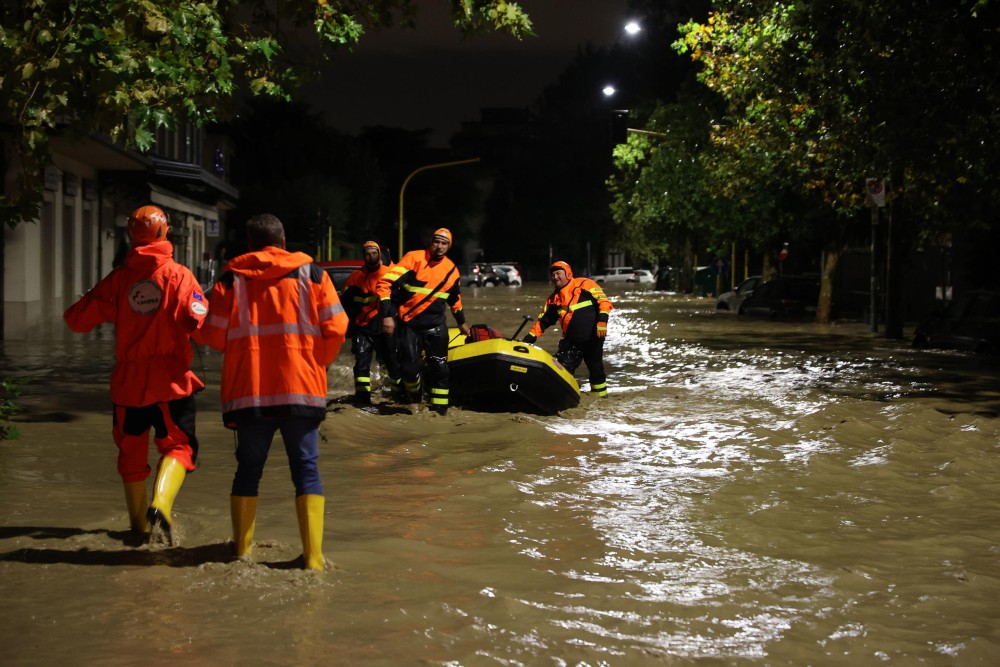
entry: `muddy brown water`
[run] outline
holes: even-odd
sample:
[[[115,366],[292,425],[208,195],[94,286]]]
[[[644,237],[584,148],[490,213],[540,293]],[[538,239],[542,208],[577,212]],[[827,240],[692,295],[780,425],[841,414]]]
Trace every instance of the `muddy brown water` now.
[[[3,345],[2,375],[28,377],[17,441],[0,442],[0,663],[7,665],[79,664],[292,665],[995,665],[1000,646],[1000,365],[996,360],[946,352],[915,351],[872,334],[861,322],[834,325],[743,322],[713,310],[711,301],[661,293],[619,291],[606,345],[611,394],[552,417],[454,409],[445,417],[383,405],[377,415],[335,401],[324,425],[320,464],[327,498],[324,552],[330,569],[319,575],[294,568],[300,549],[291,484],[282,448],[275,446],[262,483],[253,563],[232,562],[228,494],[234,467],[232,433],[221,427],[218,411],[219,356],[203,352],[194,363],[210,385],[199,397],[200,468],[186,480],[175,506],[181,545],[153,550],[129,537],[121,484],[115,472],[107,384],[113,347],[110,331]],[[522,288],[469,290],[465,296],[469,319],[512,333],[523,314],[535,315],[547,291],[542,284]],[[347,347],[329,374],[331,399],[352,392]],[[559,333],[552,330],[539,343],[553,350]]]

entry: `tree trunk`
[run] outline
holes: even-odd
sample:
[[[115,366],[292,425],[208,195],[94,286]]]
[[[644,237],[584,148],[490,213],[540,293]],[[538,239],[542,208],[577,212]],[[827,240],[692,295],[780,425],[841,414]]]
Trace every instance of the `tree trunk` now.
[[[678,288],[681,293],[691,294],[694,290],[694,283],[695,261],[692,240],[688,237],[684,239],[682,255],[681,272],[678,283]]]
[[[838,247],[828,247],[824,254],[821,270],[821,282],[819,298],[817,305],[816,322],[820,324],[829,324],[832,317],[833,291],[833,280],[842,250]]]
[[[902,259],[907,243],[902,231],[906,226],[906,217],[905,194],[901,194],[890,200],[887,218],[886,249],[886,259],[885,322],[886,326],[885,333],[886,339],[903,339],[903,321],[902,294],[903,286]],[[901,183],[902,175],[895,175],[894,183]]]
[[[762,266],[760,275],[764,281],[770,280],[777,275],[777,270],[773,262],[773,258],[771,254],[767,252],[765,252],[762,257]]]

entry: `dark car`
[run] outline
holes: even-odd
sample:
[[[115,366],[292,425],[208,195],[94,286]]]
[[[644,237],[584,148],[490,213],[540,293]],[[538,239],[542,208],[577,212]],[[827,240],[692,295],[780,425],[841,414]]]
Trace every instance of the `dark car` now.
[[[720,294],[715,305],[717,310],[723,310],[738,311],[738,307],[746,298],[752,294],[756,286],[762,282],[762,276],[750,276],[744,280],[733,290]]]
[[[817,278],[794,276],[783,276],[758,284],[750,295],[739,304],[738,313],[739,317],[774,319],[802,319],[815,316],[820,292],[820,282]]]
[[[486,287],[492,287],[500,284],[501,278],[495,271],[491,265],[483,263],[474,263],[461,267],[461,286]]]
[[[655,278],[655,290],[672,291],[676,291],[676,273],[671,266],[666,266],[658,269]]]
[[[494,271],[497,275],[502,283],[507,286],[522,286],[522,277],[518,268],[512,264],[501,264],[497,263],[491,265]]]
[[[343,291],[345,282],[352,272],[364,266],[364,261],[352,259],[353,260],[335,260],[318,262],[318,264],[330,277],[338,293]]]
[[[986,354],[1000,354],[1000,292],[988,290],[977,290],[965,293],[948,304],[943,310],[933,313],[930,318],[917,326],[912,345],[917,348],[936,348],[962,350]]]

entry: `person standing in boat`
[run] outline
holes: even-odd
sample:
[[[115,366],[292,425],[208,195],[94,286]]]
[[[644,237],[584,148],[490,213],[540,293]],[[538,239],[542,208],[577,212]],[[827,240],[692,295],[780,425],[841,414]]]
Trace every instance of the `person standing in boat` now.
[[[570,265],[563,261],[556,261],[549,268],[551,282],[556,289],[548,298],[542,311],[529,333],[522,338],[525,343],[534,343],[548,327],[558,322],[563,333],[563,337],[559,344],[556,358],[572,375],[582,362],[587,366],[592,393],[602,397],[607,395],[606,375],[603,363],[603,350],[609,316],[613,306],[601,286],[588,278],[574,277]]]
[[[435,230],[429,249],[409,252],[379,280],[378,288],[383,318],[383,331],[391,336],[395,330],[397,318],[399,323],[398,342],[402,375],[408,399],[417,405],[422,401],[420,372],[421,368],[421,352],[425,352],[425,358],[432,409],[442,415],[447,415],[449,403],[449,371],[447,363],[449,337],[445,313],[450,309],[459,328],[465,337],[471,332],[463,314],[458,267],[445,255],[452,244],[452,234],[446,227]]]
[[[341,301],[350,320],[349,335],[352,341],[352,353],[355,358],[353,370],[355,390],[355,402],[360,405],[371,405],[371,381],[370,372],[373,356],[385,367],[394,394],[402,391],[401,373],[397,353],[396,335],[383,331],[383,318],[379,317],[381,306],[377,291],[378,281],[390,270],[391,266],[383,264],[381,248],[377,242],[369,240],[363,244],[365,265],[351,273],[340,296]]]
[[[205,386],[190,368],[193,354],[189,339],[202,325],[208,311],[205,295],[191,271],[173,260],[173,246],[167,238],[168,215],[159,207],[148,205],[137,208],[128,218],[127,227],[131,248],[120,265],[64,312],[64,320],[73,331],[87,333],[100,323],[115,323],[115,365],[110,381],[113,410],[113,438],[118,449],[117,470],[123,481],[131,529],[140,534],[149,533],[152,541],[174,544],[172,507],[188,472],[195,470],[198,444],[195,434],[196,412],[194,394]],[[151,429],[160,456],[150,504],[146,481],[151,473],[148,461]]]

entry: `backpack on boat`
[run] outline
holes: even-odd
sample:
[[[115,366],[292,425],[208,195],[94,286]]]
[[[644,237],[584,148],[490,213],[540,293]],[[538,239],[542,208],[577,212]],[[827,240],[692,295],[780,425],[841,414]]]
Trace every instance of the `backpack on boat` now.
[[[478,324],[470,326],[470,333],[466,338],[465,343],[479,342],[492,339],[503,338],[505,337],[499,330],[484,324]]]

